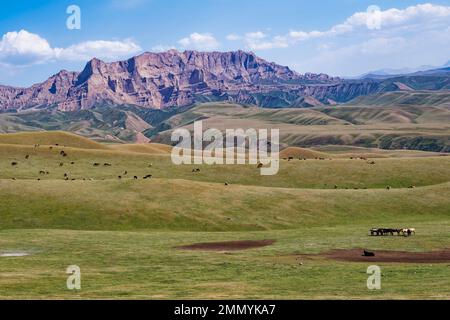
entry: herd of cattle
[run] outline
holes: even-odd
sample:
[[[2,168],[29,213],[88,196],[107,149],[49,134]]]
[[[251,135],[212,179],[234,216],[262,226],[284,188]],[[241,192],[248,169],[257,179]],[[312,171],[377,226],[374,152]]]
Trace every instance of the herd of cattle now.
[[[385,228],[372,228],[369,233],[373,236],[384,236],[389,235],[394,236],[392,235],[397,234],[399,236],[401,235],[407,237],[412,236],[410,235],[415,235],[416,231],[415,228],[403,228],[399,229]]]
[[[41,175],[48,175],[51,173],[48,171],[44,170],[40,170],[39,173]],[[69,179],[69,175],[68,173],[64,173],[64,180],[71,180],[73,181],[77,179],[71,178],[73,179]],[[59,154],[63,157],[67,157],[69,155],[63,150],[61,150]],[[128,171],[125,171],[123,174],[118,176],[118,179],[122,179],[124,177],[128,175]],[[144,180],[153,178],[151,174],[148,174],[144,176],[143,177]],[[16,161],[12,161],[14,162],[11,162],[11,166],[18,166],[20,162]],[[110,163],[105,162],[103,165],[105,167],[110,167],[113,165]],[[97,162],[92,164],[94,167],[98,167],[102,164]],[[60,162],[58,166],[63,167],[64,166],[64,162]],[[26,160],[30,159],[30,155],[27,154],[25,157]],[[40,147],[40,145],[35,143],[34,147],[36,148]],[[134,180],[139,180],[138,176],[133,176]],[[200,172],[200,169],[194,169],[193,172]],[[74,166],[75,162],[73,161],[69,163]],[[49,146],[49,149],[52,150],[54,146]],[[149,164],[149,168],[150,167],[154,166],[151,164]],[[17,180],[13,176],[12,180]],[[39,181],[42,179],[38,178],[36,179]],[[55,144],[55,146],[59,146],[59,144]],[[81,179],[86,181],[86,178]],[[91,178],[89,178],[89,180],[94,180]]]

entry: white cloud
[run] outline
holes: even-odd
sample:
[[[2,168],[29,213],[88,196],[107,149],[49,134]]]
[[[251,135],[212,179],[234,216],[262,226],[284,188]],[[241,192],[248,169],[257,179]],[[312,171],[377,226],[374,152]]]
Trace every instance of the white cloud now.
[[[383,11],[374,6],[369,7],[366,12],[358,12],[346,19],[343,23],[336,25],[325,31],[311,31],[309,32],[292,30],[289,34],[290,38],[295,42],[300,41],[306,41],[315,38],[337,36],[351,33],[364,32],[378,30],[386,32],[401,27],[412,27],[417,24],[424,28],[436,27],[443,24],[448,26],[450,15],[450,6],[442,6],[427,3],[409,7],[404,9],[399,9],[393,8]]]
[[[375,6],[369,7],[367,11],[353,13],[341,23],[333,25],[328,28],[315,30],[301,30],[293,29],[283,34],[270,34],[269,30],[244,33],[235,38],[240,45],[253,50],[266,50],[278,48],[290,48],[290,52],[278,56],[284,64],[293,66],[300,72],[323,72],[335,75],[357,75],[376,69],[413,67],[423,65],[441,65],[450,59],[450,6],[439,5],[426,3],[400,9],[390,8],[382,10]]]
[[[210,50],[215,49],[219,47],[219,43],[218,42],[212,34],[208,33],[203,33],[203,34],[195,32],[184,38],[178,41],[178,42],[182,47],[187,49],[204,50]]]
[[[173,46],[160,45],[156,45],[151,48],[151,51],[156,52],[163,52],[175,49],[177,49]]]
[[[94,57],[107,60],[112,60],[124,57],[128,57],[141,51],[142,50],[139,45],[128,39],[123,41],[105,41],[103,40],[82,42],[68,47],[64,49],[55,49],[56,58],[64,60],[88,60]]]
[[[301,56],[295,66],[298,71],[307,71],[322,72],[335,75],[346,76],[357,76],[370,71],[390,68],[397,69],[415,67],[426,65],[430,65],[439,66],[448,61],[450,54],[450,49],[447,44],[450,42],[450,33],[436,32],[432,31],[417,37],[407,38],[399,36],[385,37],[373,37],[360,42],[344,45],[338,43],[330,44],[320,50],[313,51],[312,54]]]
[[[236,34],[230,34],[226,36],[226,39],[230,41],[237,41],[242,39],[242,37]]]
[[[252,50],[264,50],[278,48],[285,48],[289,47],[289,42],[287,38],[283,36],[276,36],[270,39],[265,39],[266,37],[259,38],[247,37],[245,38],[245,42],[247,47]]]
[[[15,31],[4,34],[0,42],[0,61],[6,64],[26,65],[36,63],[41,63],[54,57],[54,50],[50,45],[47,40],[42,38],[38,35],[30,33],[25,30],[21,30],[18,32]]]
[[[264,33],[260,31],[256,31],[258,32],[252,32],[248,33],[245,35],[245,39],[249,40],[253,40],[258,41],[256,40],[261,40],[267,37],[268,36]]]
[[[304,41],[312,39],[321,37],[326,34],[326,33],[318,31],[305,32],[303,31],[295,31],[291,30],[289,33],[289,36],[291,40],[298,41]]]
[[[268,34],[261,31],[251,32],[247,33],[243,36],[232,34],[227,36],[227,40],[233,41],[242,40],[247,48],[251,50],[263,50],[277,48],[287,48],[289,45],[288,38],[284,36],[280,36],[270,37]]]
[[[450,54],[450,31],[450,6],[442,6],[430,4],[422,4],[403,9],[371,10],[355,13],[342,23],[334,26],[327,30],[314,32],[292,31],[289,35],[292,40],[291,45],[302,42],[302,46],[316,45],[317,49],[308,54],[300,55],[298,70],[306,70],[318,72],[326,72],[338,75],[358,75],[374,69],[413,67],[423,65],[434,65],[438,66],[447,61]],[[321,46],[324,42],[328,46]]]
[[[102,59],[111,60],[129,56],[142,50],[136,43],[131,40],[117,41],[107,41],[103,40],[82,42],[65,48],[52,47],[47,40],[36,34],[31,33],[25,30],[20,30],[19,32],[15,31],[4,34],[0,42],[0,63],[11,66],[25,66],[42,63],[51,60],[88,60],[94,57]]]
[[[228,35],[226,39],[236,41],[241,39],[249,49],[256,50],[291,47],[297,43],[325,38],[333,38],[346,35],[364,35],[369,37],[371,32],[377,32],[382,33],[386,36],[397,31],[410,32],[416,29],[419,31],[442,28],[445,29],[449,25],[450,15],[450,6],[442,6],[427,3],[409,7],[402,9],[391,8],[384,11],[375,6],[370,6],[367,11],[354,13],[342,23],[333,26],[327,30],[314,30],[310,31],[300,30],[292,30],[284,35],[277,35],[272,37],[265,33],[260,31],[246,33],[243,37],[235,34]]]

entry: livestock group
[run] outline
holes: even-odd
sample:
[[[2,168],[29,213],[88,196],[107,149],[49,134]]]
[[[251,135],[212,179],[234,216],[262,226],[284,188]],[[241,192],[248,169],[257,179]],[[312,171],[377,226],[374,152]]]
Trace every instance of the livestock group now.
[[[412,235],[415,235],[416,231],[415,228],[402,228],[398,229],[392,228],[372,228],[369,233],[373,236],[386,236],[390,235],[392,236],[395,234],[399,236],[403,236],[408,237]]]

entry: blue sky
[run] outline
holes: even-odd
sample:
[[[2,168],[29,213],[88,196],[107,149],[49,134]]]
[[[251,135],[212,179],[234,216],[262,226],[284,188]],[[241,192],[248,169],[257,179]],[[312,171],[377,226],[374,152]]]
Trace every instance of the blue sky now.
[[[157,51],[175,48],[179,50],[192,49],[207,51],[224,51],[240,49],[251,51],[268,60],[289,66],[299,72],[321,72],[341,76],[357,75],[372,70],[388,68],[393,69],[426,65],[442,65],[450,60],[450,0],[429,2],[406,0],[373,1],[359,0],[317,0],[313,1],[291,0],[150,0],[44,1],[40,0],[2,1],[0,16],[0,84],[26,86],[43,80],[62,69],[81,70],[87,61],[94,56],[109,61],[126,58],[144,51]],[[70,30],[66,27],[67,7],[74,4],[81,8],[81,30]]]

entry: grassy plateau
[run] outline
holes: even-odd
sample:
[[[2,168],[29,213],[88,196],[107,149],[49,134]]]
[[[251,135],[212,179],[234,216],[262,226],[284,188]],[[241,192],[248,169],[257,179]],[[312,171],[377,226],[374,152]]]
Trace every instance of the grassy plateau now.
[[[330,259],[325,253],[336,249],[387,250],[416,253],[450,249],[450,157],[442,153],[326,145],[313,149],[289,148],[283,153],[294,160],[280,160],[280,172],[274,176],[261,176],[257,165],[173,165],[169,146],[158,144],[105,144],[63,132],[35,132],[0,135],[0,299],[333,299],[448,299],[450,295],[450,261],[442,263],[380,262],[350,262]],[[184,250],[178,247],[197,243],[239,240],[275,240],[271,246],[244,250],[222,250],[218,251]],[[411,237],[394,236],[369,237],[369,230],[374,227],[415,228],[418,234]],[[374,263],[382,269],[382,289],[373,291],[366,289],[367,267]],[[81,290],[71,291],[66,288],[66,267],[77,264],[81,269]]]

